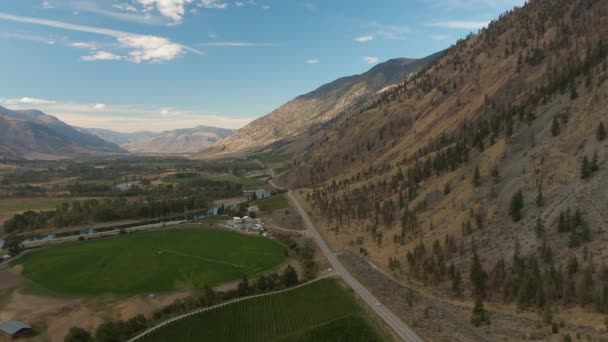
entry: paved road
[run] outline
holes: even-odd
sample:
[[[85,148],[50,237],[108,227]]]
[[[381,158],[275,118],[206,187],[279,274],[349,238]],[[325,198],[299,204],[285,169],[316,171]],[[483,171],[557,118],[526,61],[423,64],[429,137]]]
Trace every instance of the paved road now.
[[[349,273],[326,243],[320,234],[304,209],[296,198],[292,194],[290,190],[288,196],[294,204],[302,217],[310,234],[315,240],[333,267],[335,272],[341,276],[348,285],[352,287],[357,294],[394,330],[395,333],[405,341],[414,342],[423,341],[413,330],[384,305],[380,305],[379,300],[357,280]]]

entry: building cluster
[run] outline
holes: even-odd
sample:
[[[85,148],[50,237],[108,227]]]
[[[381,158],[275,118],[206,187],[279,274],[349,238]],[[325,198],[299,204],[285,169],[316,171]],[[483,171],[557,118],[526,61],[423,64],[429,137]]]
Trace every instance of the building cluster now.
[[[245,216],[243,217],[233,217],[232,223],[235,228],[249,232],[257,233],[261,234],[265,234],[265,231],[262,220],[259,218],[253,218],[249,216]]]

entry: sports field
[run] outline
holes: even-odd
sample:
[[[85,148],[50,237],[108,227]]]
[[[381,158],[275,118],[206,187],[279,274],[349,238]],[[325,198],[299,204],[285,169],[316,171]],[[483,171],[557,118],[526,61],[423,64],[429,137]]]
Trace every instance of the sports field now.
[[[140,338],[137,342],[179,341],[183,342],[206,341],[249,341],[253,342],[280,341],[284,342],[307,341],[329,341],[370,342],[383,340],[375,329],[366,319],[361,307],[336,279],[325,279],[315,283],[290,291],[268,296],[251,299],[214,309],[171,323]]]
[[[136,233],[114,238],[109,238],[78,243],[39,250],[26,255],[14,262],[24,266],[23,274],[41,286],[55,293],[73,295],[92,295],[108,293],[125,295],[174,291],[217,284],[239,279],[244,275],[253,275],[276,267],[286,260],[285,247],[278,242],[264,238],[220,230],[204,229],[200,224],[177,229],[144,233]]]

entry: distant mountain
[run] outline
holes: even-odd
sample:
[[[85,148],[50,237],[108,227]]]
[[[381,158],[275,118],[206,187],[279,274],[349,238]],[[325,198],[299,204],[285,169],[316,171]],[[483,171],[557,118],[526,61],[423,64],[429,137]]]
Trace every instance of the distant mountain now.
[[[37,110],[10,110],[0,106],[0,158],[29,159],[57,159],[84,156],[127,153],[126,151],[118,146],[80,129],[70,126],[56,118]]]
[[[94,128],[82,128],[92,134],[96,135],[101,138],[117,145],[122,145],[133,142],[133,141],[145,139],[158,135],[159,133],[144,131],[141,132],[127,133],[118,132],[106,129]]]
[[[87,128],[86,130],[106,140],[120,145],[127,150],[134,153],[171,153],[175,154],[188,153],[195,153],[207,148],[219,140],[232,134],[235,131],[228,129],[202,126],[189,129],[180,129],[158,133],[150,132],[121,133],[103,129],[95,129]]]
[[[255,151],[280,141],[294,139],[306,132],[310,129],[324,124],[342,114],[359,110],[373,95],[382,90],[403,81],[435,59],[439,54],[435,54],[422,59],[414,59],[398,58],[379,64],[364,74],[341,78],[325,85],[305,95],[300,96],[290,101],[269,114],[256,120],[229,137],[218,142],[209,153],[222,152]]]

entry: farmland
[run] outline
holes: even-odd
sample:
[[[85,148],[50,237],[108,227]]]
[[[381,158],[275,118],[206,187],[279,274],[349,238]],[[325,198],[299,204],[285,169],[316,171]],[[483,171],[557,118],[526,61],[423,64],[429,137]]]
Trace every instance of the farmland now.
[[[137,342],[184,341],[287,341],[293,342],[314,340],[319,341],[382,341],[375,328],[368,323],[361,308],[351,295],[335,279],[325,279],[297,289],[273,295],[254,298],[197,314],[169,324],[141,337]]]
[[[15,263],[24,265],[23,274],[41,286],[55,293],[70,295],[94,295],[107,293],[125,295],[183,290],[222,283],[238,279],[245,275],[253,275],[278,266],[286,259],[284,246],[272,240],[213,229],[201,229],[202,225],[194,225],[174,230],[132,234],[124,236],[84,242],[39,250],[26,255]]]
[[[284,194],[279,194],[281,195],[277,195],[256,201],[253,204],[257,205],[261,211],[267,212],[282,209],[288,208],[289,204],[287,199]]]

